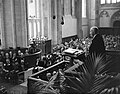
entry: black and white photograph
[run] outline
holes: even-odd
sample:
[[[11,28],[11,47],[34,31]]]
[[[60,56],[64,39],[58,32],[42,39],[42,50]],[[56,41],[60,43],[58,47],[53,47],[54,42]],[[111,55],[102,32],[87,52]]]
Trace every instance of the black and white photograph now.
[[[120,0],[0,0],[0,94],[120,94]]]

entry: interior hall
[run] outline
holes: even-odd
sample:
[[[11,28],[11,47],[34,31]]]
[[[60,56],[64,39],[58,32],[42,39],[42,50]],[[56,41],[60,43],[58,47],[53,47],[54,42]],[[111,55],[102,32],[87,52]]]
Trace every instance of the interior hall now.
[[[120,31],[120,0],[0,0],[0,94],[120,94]]]

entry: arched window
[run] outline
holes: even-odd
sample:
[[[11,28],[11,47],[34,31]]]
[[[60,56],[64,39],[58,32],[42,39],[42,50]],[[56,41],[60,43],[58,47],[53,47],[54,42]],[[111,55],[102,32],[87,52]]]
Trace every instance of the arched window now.
[[[82,18],[86,18],[86,0],[82,0]]]

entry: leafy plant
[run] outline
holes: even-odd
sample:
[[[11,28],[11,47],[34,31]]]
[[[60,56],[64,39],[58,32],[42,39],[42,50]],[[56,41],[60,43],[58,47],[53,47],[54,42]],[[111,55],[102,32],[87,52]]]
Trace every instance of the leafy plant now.
[[[108,87],[112,88],[120,85],[120,83],[118,84],[113,85],[113,83],[111,84],[112,81],[116,82],[116,81],[120,82],[120,80],[116,79],[116,76],[114,76],[110,75],[109,70],[110,72],[110,68],[112,64],[112,63],[111,59],[107,57],[107,59],[105,55],[101,55],[97,56],[96,54],[93,54],[87,57],[85,62],[83,63],[85,64],[80,65],[81,69],[80,67],[80,71],[81,71],[82,68],[82,73],[79,73],[79,71],[77,71],[75,70],[77,69],[73,70],[77,72],[76,73],[77,75],[78,76],[72,75],[74,76],[66,76],[67,81],[66,82],[69,86],[76,89],[75,91],[78,91],[77,94],[83,94],[81,93],[86,94],[105,94],[100,92],[102,92],[108,88]],[[113,94],[115,93],[110,93]],[[78,70],[79,70],[78,68],[77,70]],[[108,74],[109,72],[109,76]],[[117,88],[116,90],[118,90]]]

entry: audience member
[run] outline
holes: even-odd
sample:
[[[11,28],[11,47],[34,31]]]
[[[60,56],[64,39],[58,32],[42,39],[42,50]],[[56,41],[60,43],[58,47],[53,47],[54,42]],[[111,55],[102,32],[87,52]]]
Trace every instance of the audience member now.
[[[31,44],[30,45],[29,49],[28,49],[30,54],[32,54],[36,52],[36,49],[33,43]]]
[[[18,56],[21,56],[21,50],[18,50],[18,54],[17,52]]]
[[[16,53],[13,53],[12,61],[13,63],[17,61],[17,57]]]
[[[4,53],[5,52],[1,51],[2,58],[4,58]]]
[[[48,82],[52,76],[51,73],[47,73],[46,75]]]
[[[29,54],[28,50],[25,50],[25,55],[29,55]]]
[[[5,53],[5,59],[9,59],[9,53]]]
[[[13,67],[9,59],[6,59],[6,61],[4,65],[5,70],[7,70],[9,72],[13,70]]]
[[[13,55],[12,51],[10,51],[9,54],[10,59],[12,59]]]
[[[53,71],[52,75],[54,75],[58,72],[55,71]]]

